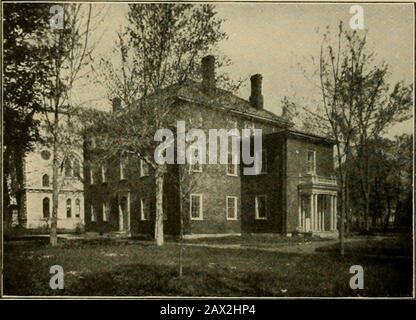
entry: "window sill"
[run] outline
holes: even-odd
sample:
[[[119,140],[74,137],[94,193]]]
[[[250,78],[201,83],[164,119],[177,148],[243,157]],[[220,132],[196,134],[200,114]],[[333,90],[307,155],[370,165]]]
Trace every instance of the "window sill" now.
[[[203,221],[203,218],[192,218],[191,216],[190,220],[193,221]]]
[[[238,174],[234,174],[228,173],[225,175],[232,177],[238,177]]]
[[[263,221],[268,219],[265,217],[264,218],[256,217],[255,220],[263,220]]]
[[[225,220],[230,221],[238,221],[238,218],[228,218]]]

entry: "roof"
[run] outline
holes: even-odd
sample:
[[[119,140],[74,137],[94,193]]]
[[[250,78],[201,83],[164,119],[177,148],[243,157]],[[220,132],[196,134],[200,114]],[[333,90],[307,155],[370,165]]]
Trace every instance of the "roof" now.
[[[224,111],[230,112],[243,117],[254,118],[260,121],[267,122],[280,127],[289,127],[293,125],[293,123],[287,121],[281,117],[267,110],[254,108],[248,101],[241,98],[226,90],[218,88],[215,88],[215,92],[209,96],[203,91],[201,83],[191,80],[186,80],[186,81],[172,85],[163,89],[162,95],[166,97],[174,97],[180,100],[194,103]]]
[[[231,92],[223,89],[217,88],[212,96],[209,96],[203,91],[202,84],[193,80],[188,79],[181,83],[177,83],[167,87],[162,90],[162,95],[168,98],[175,98],[180,100],[194,103],[224,111],[230,112],[243,117],[254,118],[261,121],[270,123],[286,130],[282,131],[291,136],[295,136],[301,138],[324,141],[328,143],[334,143],[333,139],[312,133],[306,132],[294,127],[294,123],[290,122],[268,110],[255,108],[251,106],[250,102],[237,96]],[[147,97],[151,99],[154,94]]]

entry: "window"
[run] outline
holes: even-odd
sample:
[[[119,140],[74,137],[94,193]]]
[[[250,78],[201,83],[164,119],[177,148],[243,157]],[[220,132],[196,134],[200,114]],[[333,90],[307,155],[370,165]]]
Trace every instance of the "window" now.
[[[201,220],[203,219],[202,202],[202,195],[200,194],[191,194],[190,197],[190,208],[191,220]]]
[[[163,198],[163,220],[167,220],[168,218],[168,210],[167,212],[168,206],[168,200],[167,195],[164,195]]]
[[[94,184],[94,173],[93,168],[90,168],[89,172],[90,174],[90,183],[91,185]]]
[[[266,196],[264,195],[260,195],[255,197],[255,213],[256,219],[261,219],[265,220],[267,218],[266,213]]]
[[[149,167],[147,163],[145,161],[141,160],[140,161],[140,175],[141,177],[148,176],[149,174]]]
[[[108,182],[107,181],[107,169],[105,165],[102,165],[101,168],[101,177],[102,183]]]
[[[75,215],[76,218],[80,218],[81,209],[80,200],[81,199],[76,199],[75,204],[76,208]]]
[[[237,162],[236,155],[234,155],[234,159],[235,165],[233,162],[233,155],[232,151],[229,151],[228,154],[227,175],[233,176],[237,176],[238,174],[238,167]]]
[[[45,187],[49,187],[49,176],[48,174],[44,174],[42,177],[42,186]]]
[[[43,208],[43,217],[45,218],[49,218],[50,216],[50,199],[47,197],[46,196],[43,200],[42,204]]]
[[[141,219],[142,221],[149,220],[149,210],[148,201],[145,199],[141,199]]]
[[[200,162],[199,164],[199,149],[191,146],[189,150],[192,156],[193,160],[192,162],[196,162],[192,164],[190,164],[190,172],[202,172],[202,166]]]
[[[92,205],[90,206],[91,218],[91,222],[96,222],[97,218],[96,220],[96,214],[95,210],[94,205]]]
[[[227,196],[226,198],[227,220],[237,220],[237,197],[233,196]]]
[[[72,175],[72,168],[71,161],[68,159],[66,159],[64,165],[64,171],[65,177],[71,177]]]
[[[47,150],[43,150],[41,153],[41,155],[42,159],[47,160],[49,160],[51,155],[51,153]]]
[[[262,151],[262,166],[261,173],[267,173],[268,166],[267,155],[267,151],[268,150],[264,149]]]
[[[315,151],[307,151],[307,160],[308,172],[311,173],[315,173],[316,167],[316,162],[315,155],[316,155]]]
[[[74,177],[80,177],[81,168],[80,167],[80,163],[76,158],[73,163],[73,173]]]
[[[71,218],[72,216],[72,201],[71,199],[67,199],[66,204],[66,216],[67,218]]]
[[[107,222],[109,217],[110,211],[110,206],[108,202],[104,202],[103,205],[103,214],[102,218],[104,222]]]
[[[125,176],[125,172],[126,174],[125,170],[127,161],[126,158],[122,157],[121,156],[120,163],[120,180],[122,180],[126,179]]]

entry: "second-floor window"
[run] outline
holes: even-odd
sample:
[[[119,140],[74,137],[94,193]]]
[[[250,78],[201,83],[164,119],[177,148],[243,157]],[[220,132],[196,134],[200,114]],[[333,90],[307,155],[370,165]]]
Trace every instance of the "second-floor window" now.
[[[233,176],[237,176],[238,174],[238,167],[236,155],[233,155],[232,151],[229,151],[228,154],[227,174],[228,175]]]
[[[191,154],[193,159],[192,164],[190,162],[190,172],[202,172],[202,165],[203,164],[199,163],[199,149],[190,147],[189,151]]]
[[[71,218],[72,216],[72,201],[71,199],[67,199],[66,204],[66,216],[67,218]]]
[[[315,173],[316,171],[316,155],[315,151],[312,151],[308,150],[307,153],[307,161],[308,173]]]
[[[141,177],[148,176],[149,174],[149,166],[145,161],[141,159],[140,162],[140,175]]]
[[[45,187],[49,187],[50,183],[49,182],[49,176],[48,174],[44,174],[42,177],[42,186]]]
[[[255,197],[255,218],[258,220],[265,220],[267,219],[266,210],[266,196],[264,195],[259,195]]]
[[[126,157],[121,157],[120,160],[120,169],[119,167],[120,173],[120,180],[122,180],[126,179],[126,169],[127,163],[128,161]]]

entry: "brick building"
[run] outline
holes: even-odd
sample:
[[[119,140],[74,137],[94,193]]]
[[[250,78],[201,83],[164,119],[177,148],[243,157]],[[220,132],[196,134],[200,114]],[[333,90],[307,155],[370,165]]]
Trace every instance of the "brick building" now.
[[[311,232],[336,232],[336,209],[337,187],[333,163],[333,145],[332,140],[298,131],[280,117],[263,108],[262,75],[251,76],[251,95],[247,101],[215,86],[214,57],[208,56],[202,60],[202,82],[187,81],[167,88],[165,93],[172,98],[172,107],[177,111],[178,119],[185,121],[187,128],[199,128],[205,131],[209,129],[262,129],[263,160],[261,173],[253,176],[243,174],[243,164],[169,165],[164,188],[164,229],[167,234],[179,234],[181,227],[185,236],[253,233],[270,233],[289,234],[296,231]],[[154,227],[155,202],[154,179],[151,172],[143,162],[135,160],[123,161],[113,158],[102,164],[85,168],[85,217],[87,230],[103,232],[117,231],[129,234],[152,234]],[[94,150],[89,143],[84,152],[87,161],[93,162]],[[119,101],[112,108],[120,108]],[[192,189],[184,191],[190,184]]]

